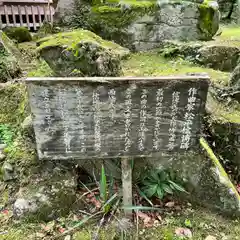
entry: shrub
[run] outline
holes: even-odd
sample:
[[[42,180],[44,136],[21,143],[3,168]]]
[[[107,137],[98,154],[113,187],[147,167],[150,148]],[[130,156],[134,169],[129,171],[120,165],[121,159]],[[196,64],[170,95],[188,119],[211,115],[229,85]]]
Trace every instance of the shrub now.
[[[16,40],[18,43],[30,41],[32,40],[32,37],[28,29],[24,27],[8,27],[3,30],[9,38]]]

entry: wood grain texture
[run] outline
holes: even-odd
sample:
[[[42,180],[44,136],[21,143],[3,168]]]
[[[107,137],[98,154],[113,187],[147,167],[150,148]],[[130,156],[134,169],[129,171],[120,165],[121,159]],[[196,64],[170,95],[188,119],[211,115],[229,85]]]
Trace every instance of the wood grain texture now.
[[[168,153],[188,151],[199,146],[198,140],[201,133],[201,123],[204,112],[209,80],[207,76],[188,76],[184,77],[135,78],[32,78],[26,80],[28,87],[31,109],[33,117],[39,159],[55,159],[59,160],[70,159],[86,159],[143,156],[151,156],[155,153],[162,152]]]

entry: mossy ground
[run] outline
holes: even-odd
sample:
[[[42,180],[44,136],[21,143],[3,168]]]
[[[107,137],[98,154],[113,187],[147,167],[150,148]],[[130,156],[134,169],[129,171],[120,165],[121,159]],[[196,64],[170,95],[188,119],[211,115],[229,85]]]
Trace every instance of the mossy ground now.
[[[220,36],[216,37],[216,39],[223,40],[227,40],[232,42],[237,41],[240,45],[240,29],[239,25],[235,25],[234,24],[230,25],[226,25],[221,28],[222,30],[222,34]]]
[[[193,234],[193,240],[203,240],[209,235],[215,236],[217,239],[238,240],[240,235],[239,220],[233,220],[224,218],[213,213],[208,212],[203,209],[195,209],[188,206],[183,210],[176,214],[168,214],[162,218],[162,221],[159,226],[148,228],[139,227],[138,236],[137,238],[136,224],[131,228],[126,239],[127,240],[136,239],[143,240],[173,240],[188,239],[186,238],[179,238],[175,236],[175,229],[181,227],[186,227],[184,222],[188,219],[192,226],[191,230]],[[38,233],[43,231],[40,223],[33,224],[27,223],[20,224],[16,223],[10,226],[1,226],[1,231],[8,231],[8,233],[0,236],[0,240],[5,240],[46,239],[52,239],[50,234],[44,237]],[[96,225],[86,225],[73,235],[73,240],[91,240],[92,238],[91,234],[96,233]],[[120,234],[116,230],[116,226],[109,226],[99,232],[99,240],[106,240],[121,239]]]
[[[180,58],[174,58],[170,60],[166,59],[157,52],[157,50],[152,50],[154,51],[144,53],[140,53],[132,54],[130,58],[123,63],[124,73],[125,76],[159,76],[174,75],[181,74],[181,75],[193,73],[206,73],[210,75],[212,83],[217,83],[223,85],[228,85],[229,74],[218,71],[208,68],[197,66],[191,63]]]

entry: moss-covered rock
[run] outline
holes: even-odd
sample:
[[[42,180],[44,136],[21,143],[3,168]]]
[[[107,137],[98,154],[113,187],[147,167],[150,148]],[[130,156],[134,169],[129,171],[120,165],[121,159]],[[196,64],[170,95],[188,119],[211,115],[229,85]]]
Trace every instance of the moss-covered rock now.
[[[18,57],[20,54],[16,47],[15,47],[13,42],[1,31],[0,32],[0,82],[5,82],[15,77],[19,76],[20,72],[21,72],[18,61]]]
[[[32,37],[28,29],[24,27],[7,27],[3,30],[7,36],[11,39],[13,39],[17,41],[18,43],[27,42],[32,40]]]
[[[202,65],[206,67],[221,71],[230,72],[237,66],[239,60],[240,52],[240,46],[234,45],[229,42],[220,41],[216,41],[206,42],[194,41],[190,42],[170,41],[164,41],[160,50],[160,52],[165,58],[182,57],[194,63]]]
[[[139,174],[144,172],[148,166],[153,169],[165,169],[170,171],[175,175],[176,179],[181,180],[182,184],[189,194],[184,193],[179,195],[182,199],[187,199],[193,203],[195,203],[216,211],[222,214],[226,214],[232,216],[240,216],[240,198],[230,179],[219,160],[216,161],[210,158],[208,154],[200,150],[201,151],[188,151],[187,153],[177,154],[158,154],[155,156],[139,161],[135,160],[133,175],[139,177]]]
[[[198,62],[203,65],[211,68],[223,71],[227,71],[231,72],[237,66],[240,54],[240,48],[235,46],[219,44],[212,44],[199,49],[198,54]]]
[[[232,73],[231,78],[229,82],[230,87],[232,87],[236,90],[240,90],[240,64],[238,64]]]
[[[219,24],[220,16],[218,9],[218,3],[215,1],[204,0],[203,3],[198,5],[199,14],[198,23],[198,27],[200,31],[202,34],[199,39],[202,40],[210,40],[217,32],[219,28]]]
[[[129,54],[129,50],[118,45],[112,42],[106,41],[92,32],[85,30],[76,30],[78,31],[59,33],[45,38],[38,41],[38,50],[40,54],[55,73],[57,76],[117,76],[121,74],[121,70],[120,59],[128,55]]]
[[[240,181],[240,163],[239,159],[240,155],[240,144],[239,140],[240,132],[239,134],[240,120],[240,105],[236,102],[231,102],[224,98],[220,101],[216,97],[216,92],[212,89],[208,96],[207,106],[207,116],[205,120],[205,127],[207,130],[209,140],[214,147],[214,151],[221,157],[220,159],[228,173],[229,171],[236,182]]]
[[[95,32],[104,38],[115,41],[121,45],[136,50],[144,50],[153,48],[157,46],[164,40],[168,39],[191,40],[210,40],[218,30],[219,22],[219,14],[216,1],[200,3],[193,1],[168,1],[164,2],[158,1],[145,1],[125,0],[123,1],[107,1],[101,4],[80,4],[76,5],[74,13],[72,15],[72,24],[75,26],[88,28]]]
[[[13,206],[13,210],[16,217],[30,218],[35,221],[48,220],[63,216],[69,212],[72,208],[72,206],[76,200],[76,188],[77,184],[75,176],[72,170],[64,168],[60,165],[53,163],[44,163],[37,166],[35,174],[32,172],[28,179],[29,183],[26,185],[21,187],[15,197],[16,200]]]

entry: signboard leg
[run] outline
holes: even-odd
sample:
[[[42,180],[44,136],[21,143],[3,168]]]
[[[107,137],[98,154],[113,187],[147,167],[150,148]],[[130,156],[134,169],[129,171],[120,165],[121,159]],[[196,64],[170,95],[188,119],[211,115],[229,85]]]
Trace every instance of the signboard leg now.
[[[123,204],[125,207],[129,207],[132,206],[132,169],[131,162],[129,158],[122,158],[121,164],[122,166],[122,180],[123,198]],[[132,217],[132,210],[126,209],[125,210],[125,215],[130,218]]]

